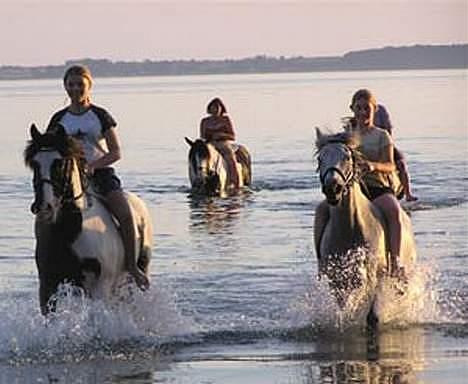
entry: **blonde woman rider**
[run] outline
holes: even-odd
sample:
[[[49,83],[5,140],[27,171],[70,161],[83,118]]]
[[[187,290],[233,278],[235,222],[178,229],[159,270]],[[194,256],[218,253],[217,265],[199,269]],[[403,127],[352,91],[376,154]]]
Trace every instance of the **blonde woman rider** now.
[[[388,224],[390,249],[390,263],[389,268],[390,276],[405,279],[405,270],[400,264],[400,255],[402,236],[401,209],[392,187],[392,179],[395,175],[396,166],[394,160],[394,147],[392,138],[386,130],[374,126],[374,116],[377,106],[377,101],[371,92],[366,89],[360,89],[353,95],[350,107],[354,114],[352,125],[353,132],[357,134],[360,140],[359,149],[363,156],[363,179],[368,197],[383,213]],[[314,238],[319,240],[322,231],[329,217],[328,204],[322,203],[317,207],[314,228]]]

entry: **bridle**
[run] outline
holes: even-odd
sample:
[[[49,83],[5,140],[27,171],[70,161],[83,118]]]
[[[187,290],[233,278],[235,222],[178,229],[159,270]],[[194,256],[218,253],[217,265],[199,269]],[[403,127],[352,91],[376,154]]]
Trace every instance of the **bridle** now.
[[[356,164],[357,164],[354,151],[350,147],[344,143],[340,141],[329,141],[326,145],[334,143],[342,144],[351,154],[351,171],[346,175],[338,168],[333,166],[329,167],[322,173],[321,170],[321,164],[320,157],[318,157],[318,165],[317,170],[319,174],[320,181],[323,186],[326,176],[331,172],[336,172],[340,176],[344,183],[343,187],[345,192],[349,189],[350,185],[354,182],[356,173]]]
[[[46,178],[42,177],[38,179],[34,179],[33,183],[35,194],[35,200],[32,205],[31,208],[34,214],[38,212],[38,200],[42,201],[42,193],[44,184],[50,184],[53,190],[54,194],[58,199],[60,207],[74,202],[82,198],[85,194],[88,186],[87,177],[83,169],[78,166],[80,174],[81,187],[81,192],[77,195],[73,195],[72,180],[72,171],[75,159],[72,157],[64,158],[63,159],[63,164],[61,168],[61,173],[63,176],[64,183],[58,183],[50,178]],[[38,152],[51,152],[56,150],[52,148],[42,148]]]

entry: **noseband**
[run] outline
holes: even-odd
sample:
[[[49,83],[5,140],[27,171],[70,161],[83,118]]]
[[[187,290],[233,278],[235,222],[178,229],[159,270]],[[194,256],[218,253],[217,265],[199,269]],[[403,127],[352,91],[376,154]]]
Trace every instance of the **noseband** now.
[[[330,172],[336,172],[343,179],[345,187],[348,187],[350,183],[351,183],[354,177],[354,171],[351,171],[348,175],[344,175],[344,173],[339,169],[335,167],[330,167],[326,169],[324,173],[319,175],[321,183],[322,184],[324,183],[326,175]]]
[[[349,151],[350,151],[351,155],[351,160],[352,164],[351,167],[351,171],[346,175],[338,168],[333,166],[328,168],[322,173],[320,170],[320,158],[319,161],[318,169],[319,171],[319,176],[321,184],[323,185],[326,177],[328,173],[332,172],[336,172],[340,176],[344,183],[344,190],[347,191],[349,187],[354,180],[356,163],[355,158],[354,151],[346,145],[344,144]],[[343,144],[342,142],[334,142],[337,143]],[[328,143],[334,143],[332,140]]]

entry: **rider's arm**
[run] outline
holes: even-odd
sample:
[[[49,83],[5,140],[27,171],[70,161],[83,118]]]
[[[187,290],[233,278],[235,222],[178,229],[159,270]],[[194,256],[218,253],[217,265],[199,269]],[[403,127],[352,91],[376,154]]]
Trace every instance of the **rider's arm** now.
[[[235,135],[231,120],[230,120],[228,116],[222,116],[216,124],[216,130],[214,131],[212,136],[213,140],[228,140],[235,141]]]
[[[375,171],[385,173],[389,173],[393,172],[397,169],[393,160],[393,146],[391,145],[384,149],[385,157],[387,159],[381,159],[384,161],[374,162],[368,161],[369,169],[371,172]]]
[[[211,138],[209,132],[208,126],[208,122],[206,118],[203,118],[200,123],[200,138],[205,139],[203,140],[209,141]]]
[[[394,148],[393,141],[389,133],[385,131],[382,131],[383,133],[381,137],[381,144],[379,153],[379,157],[378,161],[368,161],[369,171],[375,171],[384,173],[388,173],[395,172],[396,168],[394,160]]]
[[[108,148],[108,152],[103,156],[90,164],[89,165],[91,172],[95,169],[102,168],[109,166],[117,161],[121,159],[121,151],[120,142],[115,126],[104,131],[104,137]]]

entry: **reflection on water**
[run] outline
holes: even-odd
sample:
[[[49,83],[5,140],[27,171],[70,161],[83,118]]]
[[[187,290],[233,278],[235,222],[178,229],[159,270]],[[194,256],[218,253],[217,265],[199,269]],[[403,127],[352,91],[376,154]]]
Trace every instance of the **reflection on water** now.
[[[419,328],[408,328],[403,330],[393,329],[385,330],[375,334],[348,334],[341,337],[327,338],[321,338],[316,345],[316,354],[319,358],[305,362],[303,368],[304,383],[321,383],[325,384],[352,383],[372,384],[377,383],[416,383],[416,373],[422,370],[424,363],[424,331]]]
[[[177,345],[164,347],[158,350],[150,347],[145,350],[144,345],[130,353],[117,346],[108,358],[90,356],[88,360],[59,364],[7,366],[0,369],[2,382],[89,383],[148,383],[166,382],[189,383],[241,383],[245,377],[247,383],[340,384],[351,383],[374,384],[386,383],[393,384],[414,384],[418,382],[418,374],[424,367],[424,331],[420,328],[384,330],[374,335],[356,331],[352,331],[345,334],[322,334],[316,337],[315,341],[302,342],[292,345],[287,343],[269,340],[258,340],[258,346],[248,343],[244,346],[227,346],[219,345],[215,348],[200,344],[186,345],[181,352]]]
[[[190,230],[197,231],[201,229],[209,234],[231,234],[235,225],[238,221],[243,205],[245,205],[251,194],[247,192],[227,198],[211,197],[200,197],[192,196],[189,198],[190,214]]]
[[[99,79],[97,101],[116,112],[126,156],[118,168],[127,189],[140,193],[149,204],[155,219],[155,248],[152,270],[154,296],[142,301],[137,317],[91,309],[73,315],[65,313],[61,328],[44,328],[37,307],[37,272],[34,264],[31,219],[28,209],[31,197],[30,175],[22,164],[22,153],[31,120],[45,127],[51,110],[63,106],[63,94],[47,91],[56,81],[22,81],[11,85],[29,96],[13,99],[0,90],[0,107],[10,112],[2,115],[5,150],[0,153],[0,194],[3,199],[0,209],[0,285],[2,292],[0,310],[0,383],[220,383],[224,384],[369,383],[415,383],[423,377],[425,383],[466,382],[467,301],[467,225],[466,180],[466,136],[467,132],[465,70],[448,71],[403,71],[389,77],[389,72],[339,73],[339,79],[323,74],[282,74],[140,79]],[[372,338],[341,326],[344,318],[337,316],[336,301],[322,285],[315,283],[316,265],[312,244],[314,207],[322,198],[313,160],[313,125],[337,127],[341,116],[348,114],[349,94],[365,84],[379,95],[395,116],[397,141],[407,158],[419,202],[408,205],[418,244],[419,264],[433,266],[439,276],[435,282],[414,291],[418,298],[431,295],[422,307],[413,299],[405,309],[405,323],[419,328],[385,330]],[[252,151],[255,169],[255,192],[222,199],[188,199],[187,148],[180,138],[192,134],[214,89],[227,100],[239,134]],[[313,337],[277,337],[300,327],[316,329]],[[179,348],[176,339],[181,330],[202,340]],[[403,317],[400,304],[382,317],[387,324]],[[157,344],[163,335],[171,346],[162,354]],[[325,328],[346,329],[339,335],[322,332]],[[157,121],[148,117],[147,110],[156,111]],[[211,336],[197,334],[200,329],[212,331]],[[440,115],[441,107],[454,112]],[[184,113],[175,113],[183,101]]]

